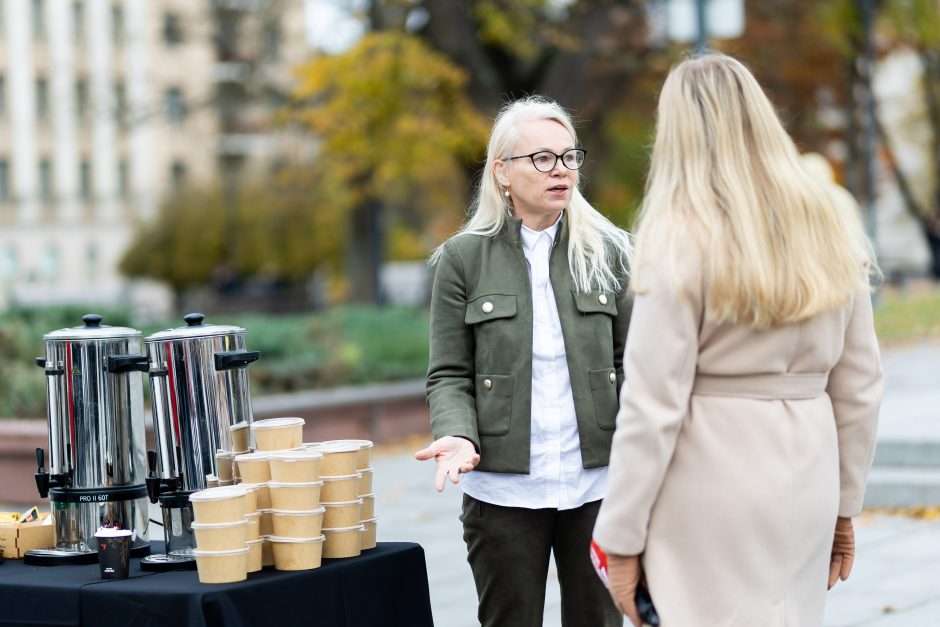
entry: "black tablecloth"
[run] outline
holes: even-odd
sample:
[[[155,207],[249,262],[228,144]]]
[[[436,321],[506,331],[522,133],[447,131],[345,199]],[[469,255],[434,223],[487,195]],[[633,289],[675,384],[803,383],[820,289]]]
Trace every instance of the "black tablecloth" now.
[[[123,580],[100,580],[98,564],[83,566],[25,566],[21,560],[5,560],[0,566],[0,626],[54,625],[95,626],[247,627],[308,625],[312,627],[433,627],[423,548],[413,543],[381,543],[356,558],[325,560],[319,570],[279,572],[270,567],[249,575],[246,581],[227,584],[199,584],[196,571],[156,573],[141,571],[138,559],[131,559],[130,578]],[[153,553],[163,551],[161,544],[153,542]]]

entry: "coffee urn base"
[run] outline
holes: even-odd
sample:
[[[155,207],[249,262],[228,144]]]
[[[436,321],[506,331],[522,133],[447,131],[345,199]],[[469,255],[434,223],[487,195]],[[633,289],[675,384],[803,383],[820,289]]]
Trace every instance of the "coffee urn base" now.
[[[24,556],[24,564],[42,566],[73,565],[79,565],[96,563],[99,559],[96,551],[82,551],[62,549],[34,549],[26,552]],[[130,549],[130,557],[147,557],[150,553],[150,543]]]
[[[160,572],[180,570],[196,570],[196,561],[194,556],[190,555],[179,555],[155,554],[141,560],[141,569],[144,571],[155,571]]]

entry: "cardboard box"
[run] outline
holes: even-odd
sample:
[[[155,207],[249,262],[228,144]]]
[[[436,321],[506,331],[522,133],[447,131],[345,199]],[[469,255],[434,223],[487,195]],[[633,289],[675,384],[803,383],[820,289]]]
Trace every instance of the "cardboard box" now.
[[[0,550],[3,558],[22,559],[28,550],[40,548],[51,548],[54,543],[54,525],[42,523],[50,516],[50,512],[45,512],[40,515],[40,520],[28,523],[0,523]]]

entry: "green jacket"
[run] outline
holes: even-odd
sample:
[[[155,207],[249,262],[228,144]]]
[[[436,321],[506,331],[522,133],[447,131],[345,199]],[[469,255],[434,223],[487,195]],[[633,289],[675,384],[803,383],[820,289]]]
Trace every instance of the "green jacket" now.
[[[427,391],[433,437],[461,436],[473,442],[481,456],[477,469],[488,472],[529,473],[530,445],[533,320],[531,289],[520,233],[521,220],[511,217],[500,232],[491,237],[463,233],[445,242],[435,275],[431,300],[430,347]],[[607,466],[623,378],[622,359],[632,305],[625,277],[617,294],[596,290],[586,293],[575,292],[567,257],[568,229],[563,216],[550,257],[550,276],[562,329],[580,439],[584,468]]]

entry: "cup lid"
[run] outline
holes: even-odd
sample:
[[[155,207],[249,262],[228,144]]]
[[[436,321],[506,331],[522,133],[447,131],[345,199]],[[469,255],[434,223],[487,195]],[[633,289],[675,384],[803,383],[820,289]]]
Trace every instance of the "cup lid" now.
[[[337,481],[342,481],[358,479],[360,478],[360,474],[357,470],[355,473],[347,475],[325,475],[320,477],[324,481],[328,481],[332,482]]]
[[[315,538],[297,538],[268,535],[263,537],[266,541],[280,543],[306,543],[325,542],[325,536],[321,535]]]
[[[235,431],[243,429],[249,427],[249,423],[246,421],[241,421],[236,423],[229,426],[230,431]]]
[[[202,523],[194,521],[191,524],[193,528],[200,528],[204,529],[213,528],[225,528],[243,526],[247,525],[247,521],[245,519],[240,521],[213,523]]]
[[[108,527],[99,527],[95,533],[95,537],[123,537],[132,535],[134,531],[127,529],[120,529]]]
[[[353,526],[336,528],[322,528],[322,531],[327,532],[341,532],[358,530],[359,531],[364,531],[364,526],[361,522],[358,524]]]
[[[245,453],[234,456],[234,461],[238,462],[247,461],[264,461],[268,460],[268,455],[263,452],[256,452],[252,453]]]
[[[232,499],[246,496],[247,492],[244,488],[233,486],[221,486],[203,490],[189,495],[190,501],[212,501]]]
[[[251,429],[255,431],[272,428],[282,428],[306,424],[304,418],[294,417],[285,417],[283,418],[279,418],[265,419],[252,422]]]
[[[321,505],[325,507],[338,507],[349,506],[357,504],[362,504],[362,498],[358,498],[350,501],[340,502],[321,502]]]
[[[376,524],[377,522],[377,517],[373,517],[373,518],[361,520],[360,523],[364,524],[362,525],[369,524]]]
[[[361,449],[365,449],[372,448],[374,445],[373,441],[361,439],[339,439],[335,440],[330,440],[322,442],[323,445],[344,444],[352,444]]]
[[[267,482],[268,487],[279,488],[304,487],[310,487],[323,486],[323,481],[321,480],[311,482],[279,482],[271,481]]]
[[[209,557],[231,555],[247,554],[250,548],[246,547],[245,548],[229,550],[214,551],[194,549],[192,553],[196,556],[204,556]]]
[[[372,493],[362,494],[359,495],[360,499],[375,499],[376,495],[376,493],[374,492],[370,492]]]
[[[291,516],[316,516],[325,513],[325,509],[322,505],[316,509],[306,510],[283,510],[273,509],[269,510],[272,515]]]
[[[358,452],[361,448],[358,444],[348,441],[335,441],[333,442],[325,442],[311,448],[319,452],[329,453]]]
[[[277,459],[278,461],[291,462],[315,460],[323,459],[323,453],[313,450],[285,450],[283,451],[273,451],[268,454],[270,459]]]

